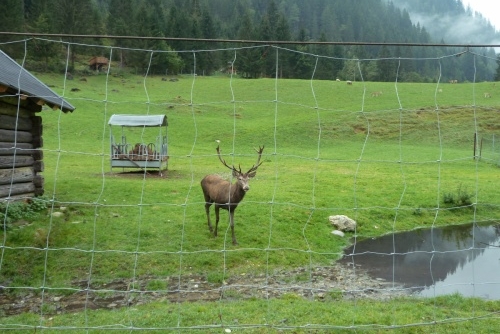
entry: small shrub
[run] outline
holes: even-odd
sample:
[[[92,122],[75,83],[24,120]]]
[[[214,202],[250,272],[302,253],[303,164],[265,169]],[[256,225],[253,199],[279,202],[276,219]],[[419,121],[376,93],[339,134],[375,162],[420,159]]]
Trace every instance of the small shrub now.
[[[47,199],[43,197],[38,197],[26,201],[20,202],[0,203],[0,224],[4,224],[6,228],[9,228],[11,224],[19,220],[33,220],[39,213],[47,208]]]
[[[472,205],[472,202],[473,194],[468,193],[467,189],[462,189],[461,185],[460,185],[457,192],[457,205],[462,206],[468,206]]]
[[[48,208],[48,204],[49,200],[47,198],[42,196],[43,197],[36,197],[31,199],[29,203],[29,205],[32,211],[37,212],[37,213],[44,210]]]
[[[0,217],[2,220],[3,224],[9,227],[10,224],[21,219],[22,219],[28,215],[28,212],[25,211],[26,204],[21,202],[14,202],[12,203],[4,203],[0,204]]]
[[[469,206],[473,203],[472,199],[474,195],[468,192],[466,188],[462,187],[462,184],[460,184],[457,189],[456,193],[444,193],[443,198],[443,203],[448,205],[451,206]]]
[[[451,193],[445,193],[443,196],[443,203],[445,204],[454,205],[455,203],[455,198],[453,194]]]

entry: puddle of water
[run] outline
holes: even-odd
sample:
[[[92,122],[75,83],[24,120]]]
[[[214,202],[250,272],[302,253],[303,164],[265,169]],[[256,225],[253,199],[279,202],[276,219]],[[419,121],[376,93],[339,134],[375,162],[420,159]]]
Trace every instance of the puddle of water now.
[[[345,250],[341,263],[354,265],[366,271],[374,278],[381,278],[409,288],[417,295],[428,297],[456,293],[469,297],[480,297],[486,299],[500,299],[500,223],[495,225],[481,226],[473,224],[413,231],[388,235],[382,237],[360,241]]]

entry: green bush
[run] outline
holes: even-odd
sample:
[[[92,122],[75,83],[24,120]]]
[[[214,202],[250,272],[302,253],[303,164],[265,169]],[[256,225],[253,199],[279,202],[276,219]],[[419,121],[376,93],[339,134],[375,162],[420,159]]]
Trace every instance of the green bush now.
[[[457,192],[457,205],[462,206],[468,206],[472,205],[473,201],[472,203],[473,194],[469,193],[468,192],[466,188],[464,190],[460,185]]]
[[[455,197],[453,193],[445,193],[443,196],[443,203],[445,204],[454,205],[455,203]]]
[[[472,199],[474,195],[468,192],[466,188],[462,187],[462,184],[460,184],[457,189],[456,193],[444,193],[443,198],[443,203],[448,205],[451,206],[461,206],[459,207],[469,206],[473,203]]]
[[[48,199],[42,197],[37,197],[24,201],[4,203],[0,203],[0,219],[5,228],[7,228],[13,223],[20,220],[33,220],[39,213],[47,208]]]

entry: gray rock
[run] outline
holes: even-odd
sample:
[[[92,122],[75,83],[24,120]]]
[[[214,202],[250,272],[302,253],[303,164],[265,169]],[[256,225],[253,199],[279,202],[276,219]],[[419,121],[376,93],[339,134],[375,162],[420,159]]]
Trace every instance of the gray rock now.
[[[344,232],[343,232],[339,230],[333,230],[331,233],[338,236],[343,237],[344,237]]]
[[[347,232],[351,231],[355,231],[357,225],[356,221],[344,215],[332,215],[334,216],[329,216],[329,221],[340,231]]]

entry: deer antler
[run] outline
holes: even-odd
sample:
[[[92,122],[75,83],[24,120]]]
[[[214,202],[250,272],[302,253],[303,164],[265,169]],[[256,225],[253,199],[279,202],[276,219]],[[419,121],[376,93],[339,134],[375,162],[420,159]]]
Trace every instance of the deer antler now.
[[[263,149],[264,151],[264,146],[260,147],[259,145],[259,150],[255,149],[255,150],[258,154],[258,158],[256,164],[255,164],[248,170],[247,174],[253,172],[257,170],[257,168],[264,162],[260,162],[260,160],[262,155]]]
[[[222,158],[220,150],[220,146],[218,144],[217,148],[216,148],[219,159],[223,165],[230,169],[234,171],[238,171],[237,170],[234,166],[229,166],[223,158]],[[241,174],[241,167],[240,165],[239,171]]]
[[[260,162],[263,150],[264,150],[264,146],[260,147],[259,145],[259,150],[255,149],[255,150],[258,154],[257,162],[248,170],[247,174],[256,171],[258,168],[263,162]],[[242,173],[241,169],[241,165],[239,165],[239,170],[234,167],[234,165],[230,167],[222,157],[221,154],[220,145],[218,145],[216,149],[218,157],[222,164],[233,171],[239,172],[240,174]]]

